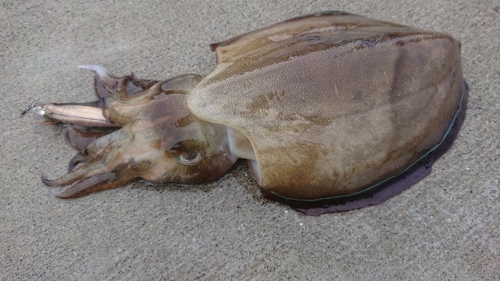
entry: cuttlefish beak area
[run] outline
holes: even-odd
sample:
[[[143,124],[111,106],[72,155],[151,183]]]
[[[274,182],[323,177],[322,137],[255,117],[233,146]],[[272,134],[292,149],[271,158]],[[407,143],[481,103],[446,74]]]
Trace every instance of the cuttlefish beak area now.
[[[237,159],[230,155],[225,126],[207,123],[191,115],[186,105],[187,96],[200,80],[200,76],[192,74],[180,75],[165,81],[160,81],[136,79],[133,75],[117,78],[99,66],[83,66],[94,71],[96,95],[101,99],[94,102],[78,104],[48,104],[36,107],[35,111],[47,117],[56,119],[69,124],[83,142],[90,142],[83,147],[72,145],[80,151],[70,162],[68,173],[57,179],[51,181],[42,175],[42,182],[51,188],[51,194],[61,198],[70,198],[77,197],[100,190],[118,187],[132,180],[141,178],[154,183],[176,182],[181,183],[195,183],[214,180],[223,175],[234,163]],[[120,127],[108,134],[89,133],[88,127],[111,127]]]

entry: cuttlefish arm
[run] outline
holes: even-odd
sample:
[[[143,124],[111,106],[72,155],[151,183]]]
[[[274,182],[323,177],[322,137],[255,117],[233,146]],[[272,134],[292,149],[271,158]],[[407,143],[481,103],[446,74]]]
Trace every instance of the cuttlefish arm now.
[[[95,77],[94,82],[94,88],[95,94],[98,100],[84,103],[53,103],[38,105],[31,110],[38,115],[58,120],[65,123],[90,127],[118,127],[118,125],[112,123],[103,115],[104,99],[110,97],[120,83],[120,78],[111,74],[104,67],[97,65],[83,65],[77,67],[83,69],[88,69],[93,71]],[[136,79],[132,73],[124,84],[123,94],[127,96],[132,96],[149,88],[158,81],[145,79]]]
[[[228,151],[225,127],[200,120],[191,115],[186,105],[187,93],[196,86],[201,79],[199,75],[190,74],[182,75],[161,82],[136,78],[132,75],[119,78],[112,75],[101,66],[83,66],[95,73],[95,90],[98,100],[90,103],[45,104],[36,106],[33,111],[40,115],[61,121],[69,124],[66,139],[80,152],[70,161],[68,173],[52,181],[42,176],[43,183],[52,188],[50,193],[61,198],[78,197],[91,192],[120,186],[134,179],[140,178],[156,183],[170,182],[193,183],[214,180],[226,172],[236,160]],[[110,127],[109,131],[93,131],[95,127],[102,128]]]

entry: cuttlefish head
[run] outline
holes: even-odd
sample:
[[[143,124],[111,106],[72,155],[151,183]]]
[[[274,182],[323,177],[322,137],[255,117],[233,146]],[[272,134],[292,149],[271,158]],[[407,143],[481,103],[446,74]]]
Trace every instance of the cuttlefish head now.
[[[34,111],[42,115],[68,123],[67,141],[80,152],[70,162],[68,173],[56,180],[50,180],[42,176],[42,181],[48,186],[53,188],[51,193],[62,198],[78,197],[91,192],[120,186],[132,180],[141,178],[154,183],[176,182],[181,183],[195,183],[219,179],[238,159],[230,154],[225,126],[206,122],[195,117],[189,112],[186,102],[189,92],[202,80],[200,76],[192,74],[181,75],[162,82],[138,79],[132,75],[118,78],[110,74],[102,66],[82,66],[95,72],[95,88],[99,101],[82,104],[47,104],[36,107]],[[115,131],[99,132],[91,131],[90,127],[116,127]]]

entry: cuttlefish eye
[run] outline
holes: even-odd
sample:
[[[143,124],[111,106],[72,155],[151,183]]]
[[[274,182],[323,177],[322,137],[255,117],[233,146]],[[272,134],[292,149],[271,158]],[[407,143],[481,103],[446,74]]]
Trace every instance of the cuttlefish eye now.
[[[194,165],[201,161],[203,159],[204,155],[205,154],[201,151],[194,151],[196,152],[183,153],[176,157],[177,162],[183,165]]]

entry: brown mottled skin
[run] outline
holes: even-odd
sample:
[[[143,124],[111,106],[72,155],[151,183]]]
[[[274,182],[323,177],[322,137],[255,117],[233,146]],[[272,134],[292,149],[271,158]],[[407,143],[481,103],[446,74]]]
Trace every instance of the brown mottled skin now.
[[[243,132],[253,145],[257,158],[258,180],[263,189],[288,198],[315,199],[356,193],[401,172],[440,142],[453,121],[460,104],[464,84],[460,60],[460,42],[448,35],[365,18],[360,16],[319,14],[281,23],[237,37],[219,45],[215,50],[219,64],[192,92],[188,100],[188,108],[199,118],[233,127]]]
[[[265,192],[284,198],[306,200],[322,199],[355,194],[388,179],[396,177],[438,147],[455,120],[464,94],[464,86],[460,58],[460,42],[446,34],[421,30],[341,12],[328,12],[293,19],[212,45],[218,63],[215,69],[205,78],[192,74],[178,76],[163,82],[137,79],[129,75],[119,79],[95,66],[89,66],[96,74],[96,93],[101,100],[81,109],[103,108],[93,121],[84,116],[59,117],[54,118],[79,125],[119,126],[119,130],[109,133],[92,134],[75,126],[68,127],[72,141],[80,152],[71,162],[69,173],[55,181],[43,180],[48,185],[60,188],[53,193],[60,197],[75,197],[97,190],[119,186],[135,178],[156,182],[184,182],[189,183],[214,180],[226,172],[236,160],[229,147],[226,126],[242,133],[241,146],[250,141],[255,160],[249,160],[254,175]],[[62,109],[60,105],[45,105],[45,112]]]

